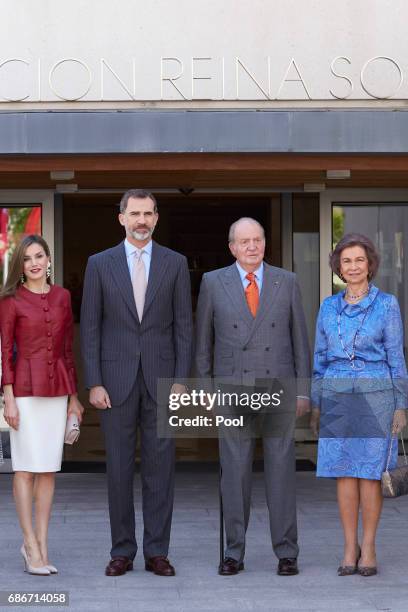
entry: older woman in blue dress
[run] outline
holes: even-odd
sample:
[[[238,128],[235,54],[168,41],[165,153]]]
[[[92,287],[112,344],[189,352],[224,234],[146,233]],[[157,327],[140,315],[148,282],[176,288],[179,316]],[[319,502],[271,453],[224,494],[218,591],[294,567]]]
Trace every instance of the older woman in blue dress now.
[[[379,257],[372,242],[365,236],[358,234],[347,234],[340,240],[330,258],[331,267],[346,284],[346,289],[341,293],[326,298],[321,306],[317,322],[312,391],[313,411],[311,421],[312,429],[319,434],[317,476],[337,478],[337,492],[340,515],[344,533],[344,557],[337,573],[342,576],[358,573],[363,576],[371,576],[377,573],[375,548],[376,534],[382,508],[381,477],[391,447],[391,467],[397,464],[397,440],[390,435],[399,433],[406,424],[405,411],[407,404],[407,372],[403,352],[403,329],[399,306],[396,297],[383,292],[370,283],[378,269]],[[363,532],[360,549],[358,541],[359,510],[361,510]]]

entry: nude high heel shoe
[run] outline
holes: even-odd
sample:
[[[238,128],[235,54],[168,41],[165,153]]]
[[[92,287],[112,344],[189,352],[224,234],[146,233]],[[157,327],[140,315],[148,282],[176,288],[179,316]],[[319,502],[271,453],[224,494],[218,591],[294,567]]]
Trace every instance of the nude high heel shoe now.
[[[38,568],[31,566],[31,565],[28,559],[27,552],[26,552],[24,544],[21,547],[20,552],[23,558],[25,567],[25,571],[33,575],[36,575],[47,576],[51,574],[50,570],[46,567],[38,567]]]
[[[377,574],[377,566],[363,566],[359,564],[357,570],[357,571],[360,576],[367,577],[373,576]]]

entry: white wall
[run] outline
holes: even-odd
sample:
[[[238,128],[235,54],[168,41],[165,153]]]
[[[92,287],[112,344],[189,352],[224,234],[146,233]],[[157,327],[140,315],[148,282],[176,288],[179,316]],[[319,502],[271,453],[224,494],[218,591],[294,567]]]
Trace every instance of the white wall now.
[[[302,104],[350,104],[353,100],[376,106],[398,102],[408,99],[408,37],[406,33],[408,6],[405,0],[218,0],[121,0],[115,3],[110,0],[2,0],[0,27],[0,107],[16,107],[6,100],[24,100],[23,107],[75,99],[74,106],[82,107],[84,103],[120,101],[129,105],[142,101],[178,101],[188,105],[189,100],[212,100],[228,106],[237,101],[252,100],[268,106]],[[372,59],[383,55],[390,59]],[[334,75],[347,75],[348,80]],[[196,77],[212,77],[205,80]]]

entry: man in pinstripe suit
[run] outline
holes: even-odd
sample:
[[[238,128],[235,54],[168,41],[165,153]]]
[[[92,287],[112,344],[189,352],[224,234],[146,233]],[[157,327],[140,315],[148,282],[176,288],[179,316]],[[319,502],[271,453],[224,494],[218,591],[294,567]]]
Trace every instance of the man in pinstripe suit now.
[[[134,189],[125,193],[121,200],[119,220],[126,230],[126,240],[115,247],[89,257],[86,270],[81,315],[81,339],[86,385],[90,390],[90,403],[99,409],[106,448],[109,506],[112,539],[111,558],[105,572],[108,576],[118,576],[133,568],[133,560],[137,551],[133,497],[133,485],[137,431],[139,425],[141,440],[141,470],[144,526],[143,549],[146,570],[159,575],[170,576],[176,573],[167,558],[173,505],[174,479],[174,440],[157,437],[157,379],[187,378],[190,372],[192,345],[192,315],[189,271],[185,257],[151,240],[158,219],[157,204],[153,194]],[[181,392],[182,386],[174,384],[171,392]]]

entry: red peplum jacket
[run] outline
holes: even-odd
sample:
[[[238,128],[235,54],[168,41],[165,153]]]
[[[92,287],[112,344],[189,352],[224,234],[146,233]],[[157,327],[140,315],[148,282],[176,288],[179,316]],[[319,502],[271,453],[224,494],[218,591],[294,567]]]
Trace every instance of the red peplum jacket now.
[[[74,394],[77,388],[77,382],[72,350],[73,340],[73,321],[70,294],[66,289],[52,284],[48,294],[35,294],[23,286],[18,288],[14,297],[7,297],[0,301],[0,322],[2,369],[2,385],[13,384],[14,397],[53,397]]]

